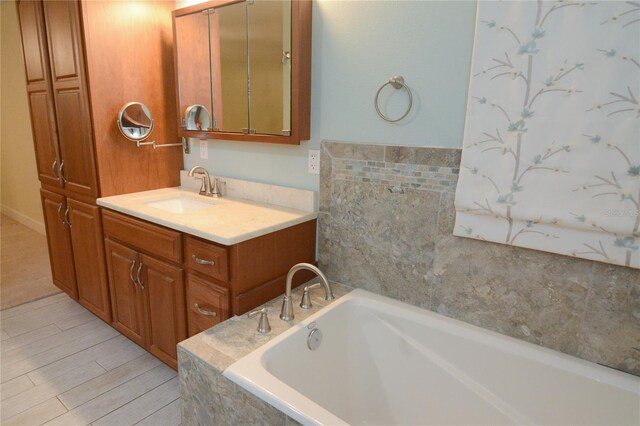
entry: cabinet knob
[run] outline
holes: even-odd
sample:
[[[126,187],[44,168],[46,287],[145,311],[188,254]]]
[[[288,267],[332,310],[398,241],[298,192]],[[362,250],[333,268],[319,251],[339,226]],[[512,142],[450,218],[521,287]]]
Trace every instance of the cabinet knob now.
[[[215,317],[217,316],[217,313],[215,311],[211,311],[201,308],[197,302],[194,306],[196,309],[201,315]]]
[[[202,265],[213,266],[215,265],[215,261],[213,260],[208,260],[202,259],[193,254],[191,258],[195,260],[195,262]]]

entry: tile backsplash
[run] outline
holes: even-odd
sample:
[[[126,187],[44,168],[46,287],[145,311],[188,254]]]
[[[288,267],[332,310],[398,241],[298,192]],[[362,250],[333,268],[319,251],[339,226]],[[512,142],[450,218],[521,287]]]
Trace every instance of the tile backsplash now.
[[[365,289],[411,303],[466,322],[635,374],[640,376],[640,271],[632,269],[510,246],[452,236],[454,221],[454,196],[460,162],[460,149],[455,149],[358,144],[324,141],[321,148],[319,237],[319,263],[331,281]]]

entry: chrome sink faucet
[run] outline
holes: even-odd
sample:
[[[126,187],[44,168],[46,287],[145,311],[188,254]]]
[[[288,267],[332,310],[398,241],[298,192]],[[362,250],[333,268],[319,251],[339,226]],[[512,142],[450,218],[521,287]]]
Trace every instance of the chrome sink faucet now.
[[[188,177],[194,177],[194,173],[201,173],[205,175],[202,178],[202,184],[199,193],[200,195],[212,197],[217,198],[222,196],[218,186],[218,179],[215,177],[213,187],[212,189],[210,175],[206,169],[200,166],[193,166],[188,173]]]
[[[314,265],[307,263],[300,263],[293,266],[287,274],[286,283],[286,291],[284,296],[280,318],[284,321],[289,321],[294,319],[293,306],[291,295],[292,280],[295,273],[301,270],[309,270],[315,273],[319,279],[320,284],[325,288],[325,300],[333,300],[334,298],[330,285],[325,275]]]

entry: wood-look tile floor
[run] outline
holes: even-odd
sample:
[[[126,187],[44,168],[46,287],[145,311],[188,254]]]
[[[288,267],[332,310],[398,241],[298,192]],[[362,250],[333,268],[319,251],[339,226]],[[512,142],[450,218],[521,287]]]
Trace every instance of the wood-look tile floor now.
[[[176,372],[113,329],[63,293],[0,311],[0,400],[0,422],[3,426],[52,424],[57,425],[177,425],[181,423],[177,376]]]

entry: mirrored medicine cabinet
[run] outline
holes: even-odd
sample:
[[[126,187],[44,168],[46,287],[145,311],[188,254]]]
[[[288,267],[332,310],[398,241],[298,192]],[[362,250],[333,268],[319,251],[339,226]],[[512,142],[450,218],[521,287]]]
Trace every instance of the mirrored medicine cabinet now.
[[[244,1],[233,0],[229,1],[211,1],[175,10],[173,14],[174,50],[179,129],[180,136],[189,137],[289,144],[299,144],[301,140],[309,139],[311,42],[311,0],[254,0]]]

